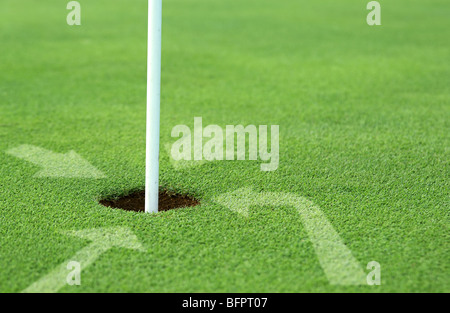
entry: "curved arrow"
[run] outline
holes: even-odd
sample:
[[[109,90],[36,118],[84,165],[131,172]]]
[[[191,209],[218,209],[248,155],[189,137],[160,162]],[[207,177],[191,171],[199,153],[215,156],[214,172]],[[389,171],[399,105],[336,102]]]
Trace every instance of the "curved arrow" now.
[[[295,208],[300,214],[303,224],[310,239],[313,245],[317,256],[330,284],[337,285],[361,285],[365,284],[366,279],[364,271],[358,262],[353,256],[351,252],[343,242],[339,235],[328,221],[321,209],[312,202],[302,197],[288,193],[279,193],[269,192],[259,193],[255,192],[250,188],[245,188],[219,196],[215,201],[246,217],[249,217],[249,208],[253,206],[265,206],[269,205],[274,207],[285,206]]]

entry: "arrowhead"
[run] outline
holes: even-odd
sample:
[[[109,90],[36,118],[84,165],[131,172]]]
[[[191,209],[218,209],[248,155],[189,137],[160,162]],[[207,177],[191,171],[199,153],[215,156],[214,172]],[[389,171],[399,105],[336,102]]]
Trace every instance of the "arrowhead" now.
[[[106,175],[93,166],[74,151],[71,151],[66,154],[54,154],[45,161],[45,164],[40,164],[45,168],[35,174],[35,177],[57,177],[80,178],[106,178]]]
[[[103,228],[91,229],[76,231],[66,231],[62,232],[63,234],[89,240],[105,246],[111,247],[114,246],[130,249],[137,250],[143,252],[147,251],[142,245],[139,240],[135,235],[129,228],[125,227],[113,227],[109,228]]]
[[[223,194],[219,196],[215,199],[215,202],[227,207],[231,210],[240,214],[246,217],[250,216],[249,215],[249,207],[252,205],[257,204],[257,198],[258,194],[254,192],[251,188],[242,188],[235,191],[228,193]]]
[[[46,150],[42,148],[30,145],[22,145],[6,151],[6,153],[25,160],[41,167],[43,169],[34,175],[34,177],[58,177],[81,178],[106,178],[105,174],[98,170],[87,161],[73,151],[71,151],[66,154],[61,154]]]

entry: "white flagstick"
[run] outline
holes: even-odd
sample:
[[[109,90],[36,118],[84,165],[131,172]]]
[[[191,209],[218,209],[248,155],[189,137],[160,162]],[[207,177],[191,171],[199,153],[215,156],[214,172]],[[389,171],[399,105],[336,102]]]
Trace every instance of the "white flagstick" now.
[[[148,49],[147,72],[147,120],[146,143],[146,179],[145,202],[145,212],[150,212],[154,213],[158,212],[159,171],[159,148],[160,126],[160,91],[161,69],[161,37],[162,15],[162,0],[149,0],[148,7]]]

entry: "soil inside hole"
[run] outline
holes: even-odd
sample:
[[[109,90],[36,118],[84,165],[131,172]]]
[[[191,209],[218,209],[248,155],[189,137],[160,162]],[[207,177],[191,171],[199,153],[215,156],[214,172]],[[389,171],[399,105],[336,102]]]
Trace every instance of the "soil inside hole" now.
[[[107,207],[108,207],[138,212],[145,212],[145,191],[138,191],[126,196],[111,200],[100,200],[99,203]],[[158,211],[166,211],[179,208],[192,207],[200,204],[199,201],[189,196],[172,193],[165,191],[159,191],[159,200]]]

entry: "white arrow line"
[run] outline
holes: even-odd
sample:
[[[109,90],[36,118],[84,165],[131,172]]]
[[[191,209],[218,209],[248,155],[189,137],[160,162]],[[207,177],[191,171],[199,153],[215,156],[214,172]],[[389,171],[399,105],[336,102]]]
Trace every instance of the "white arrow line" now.
[[[60,154],[38,147],[30,145],[22,145],[20,146],[6,151],[6,153],[27,161],[41,167],[43,169],[34,175],[34,177],[56,177],[79,178],[106,178],[105,174],[100,171],[72,150],[66,154]]]
[[[216,202],[228,207],[232,210],[248,217],[249,207],[258,205],[285,206],[296,208],[300,214],[304,226],[313,245],[317,256],[330,284],[337,285],[364,285],[366,280],[364,271],[358,262],[343,242],[339,235],[328,221],[321,209],[312,202],[302,197],[288,193],[257,193],[248,188],[243,188],[231,193],[223,194],[216,199]]]
[[[21,292],[26,293],[54,293],[66,285],[66,276],[69,274],[66,267],[69,261],[76,261],[80,263],[82,270],[91,264],[102,254],[114,246],[142,251],[146,251],[141,244],[138,239],[128,228],[122,227],[116,227],[114,228],[105,228],[77,231],[73,231],[63,232],[67,235],[78,237],[92,241],[90,245],[82,249],[69,259],[58,266],[48,274]]]

